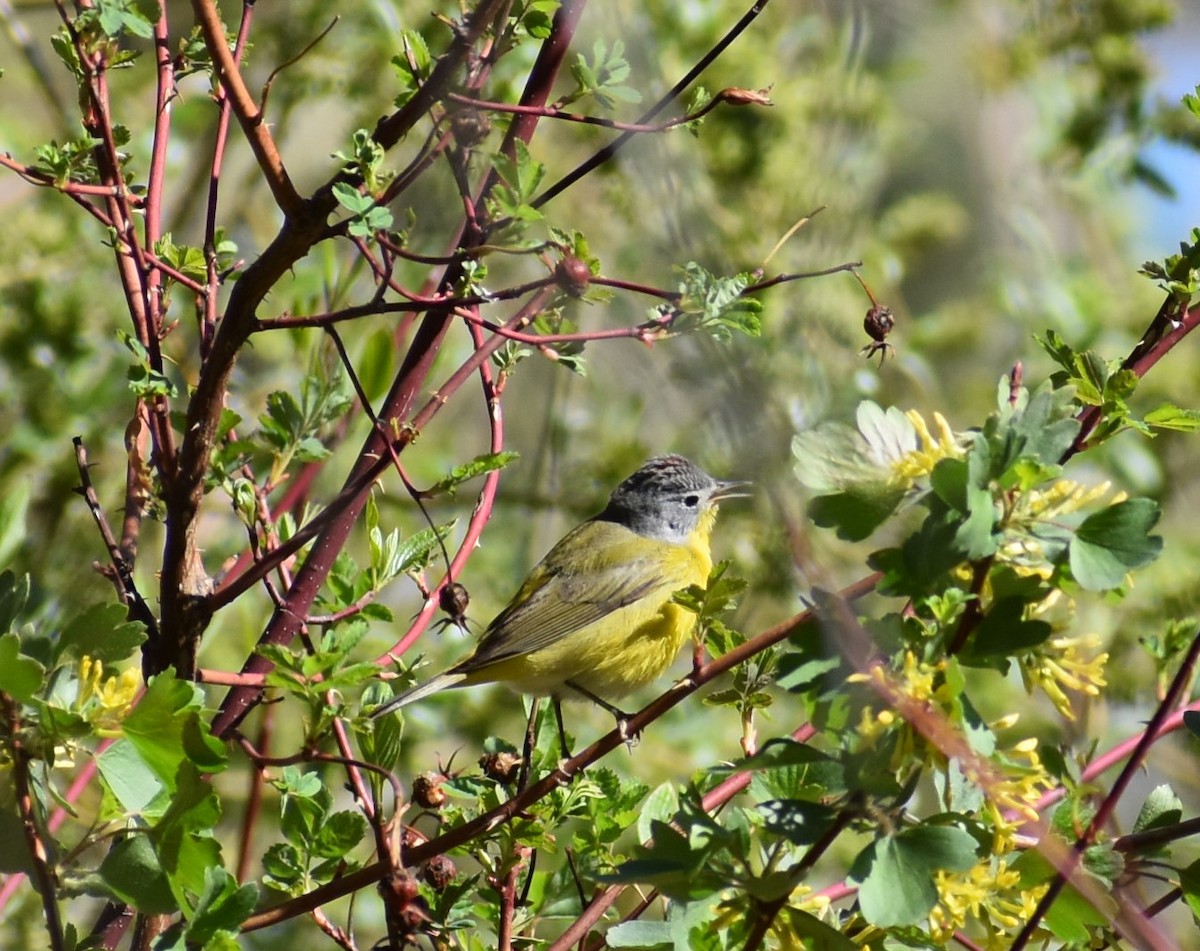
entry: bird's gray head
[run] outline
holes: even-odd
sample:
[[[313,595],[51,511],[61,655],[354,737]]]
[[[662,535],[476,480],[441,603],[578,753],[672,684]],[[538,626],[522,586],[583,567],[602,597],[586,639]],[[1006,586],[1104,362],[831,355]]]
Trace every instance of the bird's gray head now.
[[[678,455],[667,455],[651,459],[615,488],[605,509],[597,518],[620,523],[638,534],[659,540],[681,544],[694,532],[712,503],[730,495],[730,491],[745,483],[718,481],[687,459]]]

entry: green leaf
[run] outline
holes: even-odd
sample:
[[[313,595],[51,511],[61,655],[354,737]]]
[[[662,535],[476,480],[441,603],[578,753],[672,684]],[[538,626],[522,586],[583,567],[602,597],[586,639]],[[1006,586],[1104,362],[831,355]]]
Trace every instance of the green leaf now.
[[[16,481],[6,487],[5,494],[0,500],[0,566],[8,564],[27,539],[26,521],[33,485],[28,481]],[[8,625],[2,625],[1,631]],[[0,623],[4,619],[0,615]]]
[[[0,808],[0,873],[31,873],[34,868],[23,821],[17,814],[11,802]]]
[[[804,945],[805,951],[862,951],[862,946],[851,940],[835,928],[808,912],[786,905],[781,913],[787,917],[789,924],[796,935],[807,940]]]
[[[859,854],[849,876],[860,883],[859,898],[863,916],[871,923],[880,927],[913,925],[925,918],[939,898],[932,873],[939,869],[966,871],[976,864],[978,843],[969,833],[957,827],[926,824],[878,839]]]
[[[842,763],[811,747],[787,737],[778,737],[770,740],[753,756],[729,765],[717,765],[710,770],[716,774],[747,770],[753,773],[752,782],[757,797],[765,799],[807,799],[840,792],[846,789],[846,777]]]
[[[399,33],[404,51],[391,59],[401,90],[394,103],[400,108],[410,100],[430,73],[432,58],[425,40],[418,31],[411,29],[403,29]]]
[[[714,827],[710,824],[698,823],[689,828],[689,835],[684,836],[674,826],[655,820],[651,825],[651,844],[637,849],[637,858],[621,864],[614,873],[596,876],[598,881],[609,883],[642,883],[654,886],[669,897],[679,900],[692,900],[712,894],[723,887],[723,880],[707,864],[710,852],[719,847],[713,836]]]
[[[391,716],[372,720],[370,730],[363,730],[359,735],[359,741],[363,756],[366,761],[388,771],[393,770],[398,762],[402,746],[401,742],[402,728],[398,717]],[[378,706],[390,699],[390,694],[384,693],[376,699],[370,699],[364,691],[363,700],[363,709],[369,709],[368,703]],[[374,687],[383,686],[384,692],[390,689],[376,681]]]
[[[142,815],[148,817],[160,816],[166,809],[169,790],[167,784],[144,760],[132,742],[125,738],[120,738],[97,756],[97,766],[104,781],[125,811],[131,815]]]
[[[1150,426],[1155,428],[1186,432],[1194,432],[1200,429],[1200,412],[1182,408],[1170,403],[1165,403],[1147,413],[1144,418],[1144,422]]]
[[[1046,465],[1057,464],[1076,439],[1080,424],[1074,417],[1074,409],[1069,392],[1044,388],[1031,397],[1027,406],[1012,422],[1012,431],[1021,443],[1019,455],[1029,456]]]
[[[360,383],[369,400],[384,394],[392,378],[396,349],[392,333],[385,329],[381,328],[368,336],[356,365]]]
[[[170,670],[151,678],[143,698],[124,721],[124,733],[148,767],[172,790],[179,767],[186,757],[183,740],[184,724],[188,716],[196,717],[202,701],[202,694],[196,685],[177,679]]]
[[[344,857],[361,842],[367,831],[366,820],[361,814],[349,811],[341,811],[331,815],[321,824],[312,847],[313,854],[328,858]]]
[[[111,848],[98,869],[97,876],[103,887],[103,893],[134,906],[138,911],[148,914],[167,914],[177,911],[178,907],[149,836],[142,834],[132,834]]]
[[[684,276],[679,285],[674,319],[671,325],[673,333],[683,333],[703,330],[719,341],[728,341],[735,331],[754,338],[761,334],[761,320],[762,302],[742,295],[753,280],[750,274],[743,273],[730,277],[717,277],[695,262],[689,262],[682,268],[675,269]],[[651,316],[651,321],[658,321],[661,315]]]
[[[438,542],[449,537],[457,525],[457,518],[433,529],[425,529],[412,535],[399,544],[395,553],[396,573],[414,571],[425,567],[438,549]]]
[[[362,194],[356,187],[344,182],[335,182],[332,186],[332,191],[338,204],[355,216],[361,216],[374,206],[374,199],[369,195]]]
[[[1117,914],[1117,905],[1111,896],[1100,890],[1099,899],[1104,908],[1098,909],[1073,886],[1066,885],[1046,912],[1045,925],[1059,940],[1087,945],[1092,937],[1088,926],[1096,928],[1104,927]]]
[[[644,842],[651,838],[653,822],[668,822],[679,810],[679,799],[674,784],[664,781],[646,797],[637,821],[637,837]]]
[[[1162,548],[1162,538],[1148,534],[1161,515],[1157,502],[1147,499],[1130,499],[1111,506],[1088,517],[1079,527],[1069,546],[1069,561],[1073,576],[1085,590],[1101,591],[1120,586],[1129,571],[1147,564],[1157,558]]]
[[[28,600],[30,589],[30,580],[27,574],[18,578],[11,570],[0,571],[0,631],[6,632],[13,627],[23,611]]]
[[[70,620],[59,637],[55,651],[56,659],[63,657],[81,658],[86,655],[105,664],[110,664],[129,658],[146,640],[145,626],[140,622],[128,620],[128,609],[119,603],[96,604]]]
[[[105,34],[114,38],[126,32],[146,39],[153,37],[153,23],[151,17],[158,18],[157,3],[143,3],[138,0],[98,0],[93,10],[88,12],[93,14],[96,21]],[[76,29],[81,28],[77,20]]]
[[[895,512],[907,492],[903,486],[883,482],[872,484],[861,484],[845,492],[813,498],[808,507],[808,515],[817,526],[824,528],[834,528],[839,538],[849,541],[861,541],[868,537]]]
[[[211,835],[221,815],[221,804],[216,792],[189,761],[182,761],[175,779],[175,791],[164,814],[151,833],[164,871],[177,901],[186,914],[190,908],[188,895],[199,895],[205,887],[205,872],[211,868],[223,866],[220,845]]]
[[[788,641],[794,648],[783,652],[778,661],[776,682],[779,687],[792,692],[807,689],[826,675],[841,666],[842,660],[836,651],[826,649],[818,624],[814,621],[804,624]]]
[[[605,944],[611,948],[651,949],[663,947],[674,947],[672,926],[667,921],[645,921],[631,920],[614,925],[605,934]]]
[[[777,799],[758,803],[757,808],[764,818],[764,828],[769,832],[786,839],[795,845],[811,845],[830,829],[836,819],[839,810],[822,803],[795,799]]]
[[[30,702],[43,682],[45,668],[37,661],[20,653],[20,638],[12,632],[0,636],[0,691],[7,694],[18,702]]]
[[[1188,866],[1179,873],[1179,884],[1183,897],[1194,917],[1200,918],[1200,859]]]
[[[1183,813],[1181,800],[1168,785],[1160,785],[1151,791],[1143,803],[1136,819],[1132,830],[1135,834],[1153,829],[1166,827],[1179,823]]]
[[[236,879],[222,867],[205,868],[204,886],[187,929],[187,940],[204,945],[220,931],[236,932],[253,911],[258,899],[258,888],[253,884],[238,886]]]
[[[465,482],[487,473],[505,468],[519,457],[518,452],[505,451],[479,455],[467,463],[454,467],[449,474],[438,481],[429,490],[431,494],[446,492],[452,495],[458,486]]]
[[[223,771],[227,766],[228,757],[224,743],[210,732],[195,714],[186,717],[183,722],[182,735],[182,743],[185,756],[203,773],[212,774]]]
[[[268,886],[290,894],[295,890],[302,890],[306,872],[299,850],[289,843],[274,843],[264,854],[262,860],[264,875],[263,881]]]
[[[692,951],[703,946],[696,943],[698,932],[709,927],[717,911],[715,897],[707,896],[697,901],[671,901],[667,907],[665,921],[626,921],[612,927],[605,933],[604,940],[607,947],[640,948],[670,947],[674,951]],[[633,925],[649,927],[629,927]]]
[[[1024,616],[1028,601],[1020,597],[1011,596],[999,599],[990,608],[973,633],[960,659],[965,663],[1007,656],[1038,646],[1052,634],[1051,624],[1041,620],[1027,620]]]
[[[922,597],[930,592],[945,574],[963,561],[965,556],[958,550],[956,542],[960,521],[938,501],[931,509],[921,527],[906,539],[901,548],[884,549],[871,555],[868,562],[872,567],[885,572],[885,577],[879,587],[880,591],[914,597]]]

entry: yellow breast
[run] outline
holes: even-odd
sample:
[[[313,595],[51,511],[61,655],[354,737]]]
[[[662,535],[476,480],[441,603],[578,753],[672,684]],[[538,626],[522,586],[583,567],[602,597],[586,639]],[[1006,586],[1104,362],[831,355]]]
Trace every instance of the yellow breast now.
[[[606,584],[614,572],[614,562],[632,567],[629,582],[646,586],[631,603],[623,604],[600,618],[528,652],[491,663],[469,674],[467,682],[501,681],[526,694],[572,696],[565,686],[568,680],[603,698],[616,698],[662,676],[694,631],[696,615],[671,602],[673,593],[688,586],[705,584],[711,569],[709,538],[717,510],[712,506],[686,544],[678,545],[638,536],[620,526],[600,525],[585,533],[586,551],[576,551],[566,565],[560,564],[563,554],[553,550],[538,569],[561,573],[555,576],[575,597],[587,598],[588,578],[603,576]],[[562,581],[562,573],[577,569],[580,576]]]

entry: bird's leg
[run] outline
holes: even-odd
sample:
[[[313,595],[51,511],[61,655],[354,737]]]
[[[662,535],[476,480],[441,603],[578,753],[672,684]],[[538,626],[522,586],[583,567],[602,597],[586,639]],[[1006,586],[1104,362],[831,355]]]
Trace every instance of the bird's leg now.
[[[615,718],[618,731],[622,741],[631,744],[631,739],[628,733],[628,721],[631,715],[626,713],[572,680],[567,680],[566,685],[604,709]]]
[[[518,778],[517,793],[523,791],[526,786],[532,770],[532,758],[537,730],[537,718],[541,702],[539,698],[532,698],[531,707],[525,738],[521,767]]]

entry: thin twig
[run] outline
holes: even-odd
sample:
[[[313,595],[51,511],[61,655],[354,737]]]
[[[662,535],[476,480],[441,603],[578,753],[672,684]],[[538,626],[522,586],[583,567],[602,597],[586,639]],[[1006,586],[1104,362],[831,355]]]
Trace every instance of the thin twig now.
[[[112,578],[119,597],[129,608],[130,617],[146,625],[148,638],[158,637],[157,620],[147,603],[138,590],[132,574],[132,567],[123,554],[113,534],[90,479],[89,465],[82,437],[73,437],[77,467],[81,484],[75,491],[83,497],[96,523],[102,539],[108,551],[112,567]]]

